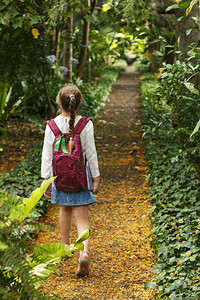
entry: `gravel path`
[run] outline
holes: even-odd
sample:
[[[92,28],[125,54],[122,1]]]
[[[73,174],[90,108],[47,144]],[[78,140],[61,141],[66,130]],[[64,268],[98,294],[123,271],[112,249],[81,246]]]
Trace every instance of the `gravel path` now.
[[[91,224],[91,265],[89,277],[77,278],[75,274],[78,258],[78,252],[72,258],[62,261],[59,265],[59,275],[55,271],[42,288],[44,292],[64,299],[84,300],[89,299],[118,299],[122,300],[129,299],[140,300],[151,299],[152,290],[144,290],[144,284],[152,279],[153,275],[151,271],[154,256],[150,244],[150,238],[146,238],[151,232],[151,224],[148,214],[150,207],[148,200],[148,187],[145,182],[147,163],[144,157],[144,147],[141,136],[141,121],[140,100],[138,92],[138,74],[134,70],[132,66],[128,66],[126,70],[121,73],[113,88],[105,105],[95,123],[96,143],[98,153],[101,176],[101,191],[97,197],[97,203],[91,206],[89,215]],[[54,242],[60,242],[59,228],[54,232],[42,232],[39,236],[37,243]],[[55,206],[50,206],[46,218],[49,223],[57,224],[59,208]],[[77,237],[74,219],[72,221],[71,242],[75,241]]]

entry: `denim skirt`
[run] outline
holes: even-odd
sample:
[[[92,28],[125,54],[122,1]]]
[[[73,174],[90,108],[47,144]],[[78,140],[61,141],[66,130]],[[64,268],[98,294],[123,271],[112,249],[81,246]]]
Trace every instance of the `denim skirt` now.
[[[56,189],[55,185],[56,184],[52,183],[51,204],[52,203],[69,206],[75,206],[88,205],[93,203],[97,201],[96,200],[92,192],[87,189],[79,192],[73,193],[67,193]]]

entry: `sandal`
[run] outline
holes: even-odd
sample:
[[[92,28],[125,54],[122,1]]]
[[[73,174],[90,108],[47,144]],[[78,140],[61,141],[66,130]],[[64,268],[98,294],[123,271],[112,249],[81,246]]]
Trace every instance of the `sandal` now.
[[[79,276],[85,276],[89,274],[89,269],[90,259],[90,255],[88,251],[83,251],[80,256],[78,267],[77,272],[76,270],[76,275]],[[85,257],[83,257],[84,252],[85,254],[86,252],[89,258]]]

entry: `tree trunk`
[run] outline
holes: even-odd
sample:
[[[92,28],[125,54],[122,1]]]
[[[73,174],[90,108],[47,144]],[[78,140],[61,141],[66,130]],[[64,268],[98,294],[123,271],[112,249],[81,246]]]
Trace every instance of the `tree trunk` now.
[[[56,63],[58,63],[59,54],[60,42],[60,35],[61,33],[59,29],[57,39],[56,51],[56,55],[55,53],[56,57]]]
[[[54,118],[54,115],[52,106],[50,97],[48,91],[46,84],[46,77],[40,66],[38,66],[39,72],[41,76],[42,80],[42,82],[44,90],[47,100],[49,107],[49,114],[51,118]]]
[[[56,63],[58,63],[59,55],[60,43],[60,39],[61,33],[60,29],[56,28],[54,28],[54,37],[55,35],[54,40],[55,40],[54,45],[55,50],[54,52],[56,53],[52,53],[56,56]],[[60,22],[62,22],[62,17],[60,17]]]
[[[57,42],[58,32],[56,27],[54,27],[53,32],[53,44],[51,52],[51,54],[56,55],[56,48]]]
[[[84,68],[87,56],[87,52],[88,48],[89,37],[90,21],[87,21],[87,17],[86,19],[87,13],[86,15],[83,8],[82,12],[83,18],[83,22],[82,39],[82,43],[79,56],[79,62],[78,77],[81,79],[83,75]],[[96,6],[97,0],[91,0],[93,1],[87,0],[87,6],[90,7],[90,13],[87,15],[92,16],[93,13]]]
[[[59,29],[55,27],[53,31],[53,43],[52,54],[55,55],[55,63],[58,64],[59,55],[60,41],[60,34],[61,34]],[[55,69],[53,69],[53,72],[54,74],[58,71]]]
[[[83,75],[84,67],[86,61],[87,55],[88,44],[89,38],[89,34],[90,22],[88,22],[84,19],[83,27],[82,42],[82,46],[80,51],[79,60],[79,66],[78,77],[81,79]]]
[[[72,67],[73,49],[72,39],[73,31],[73,8],[71,8],[69,7],[70,16],[71,17],[67,18],[66,30],[65,28],[64,38],[63,61],[63,66],[64,66],[69,69],[68,70],[67,74],[64,74],[63,76],[64,80],[69,81],[67,82],[72,82]]]

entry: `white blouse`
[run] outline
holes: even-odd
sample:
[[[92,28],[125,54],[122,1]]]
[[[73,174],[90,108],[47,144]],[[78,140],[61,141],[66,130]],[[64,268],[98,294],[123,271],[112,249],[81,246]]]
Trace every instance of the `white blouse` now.
[[[93,178],[100,176],[99,170],[96,150],[94,138],[94,131],[93,124],[90,120],[84,128],[80,134],[80,137],[83,151],[83,155],[87,160],[90,167]],[[53,148],[53,144],[55,137],[48,124],[46,127],[44,141],[42,154],[41,175],[42,178],[47,178],[51,177],[53,173],[52,170]],[[57,125],[62,133],[68,133],[68,127],[69,117],[65,117],[60,115],[54,119]],[[81,116],[75,116],[75,126],[79,120],[80,120]]]

